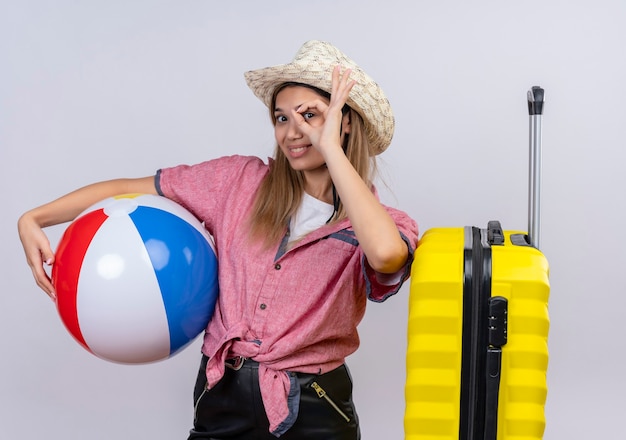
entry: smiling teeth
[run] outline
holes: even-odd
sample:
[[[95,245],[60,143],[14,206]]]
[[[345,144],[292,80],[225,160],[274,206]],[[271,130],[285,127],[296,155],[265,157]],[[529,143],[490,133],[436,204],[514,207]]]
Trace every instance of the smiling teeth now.
[[[297,148],[293,148],[290,150],[294,153],[299,153],[305,151],[307,147],[299,147]]]

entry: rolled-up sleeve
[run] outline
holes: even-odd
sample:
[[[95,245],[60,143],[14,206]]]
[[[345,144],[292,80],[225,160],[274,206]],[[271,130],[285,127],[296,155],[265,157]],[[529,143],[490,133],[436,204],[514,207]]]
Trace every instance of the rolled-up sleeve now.
[[[372,301],[377,302],[382,302],[398,292],[405,281],[409,278],[415,250],[417,246],[418,236],[418,228],[416,222],[405,213],[395,209],[387,207],[387,210],[393,219],[397,226],[402,239],[407,246],[408,251],[408,255],[406,263],[399,271],[394,274],[384,274],[378,273],[372,269],[364,255],[362,258],[363,272],[365,278],[367,298]]]

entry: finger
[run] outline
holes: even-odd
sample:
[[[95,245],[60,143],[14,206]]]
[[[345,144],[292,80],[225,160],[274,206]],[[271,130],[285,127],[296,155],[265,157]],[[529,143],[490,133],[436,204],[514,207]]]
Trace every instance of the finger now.
[[[49,296],[54,300],[56,296],[55,290],[50,278],[44,268],[44,264],[50,266],[54,264],[55,258],[54,254],[48,245],[43,249],[34,251],[34,252],[27,256],[27,261],[31,269],[34,278],[38,286]]]
[[[307,135],[310,135],[311,128],[305,119],[302,113],[304,113],[310,109],[302,105],[297,108],[291,111],[291,117],[293,121],[294,121],[296,125],[298,130]]]
[[[329,107],[327,103],[322,100],[316,100],[312,101],[309,101],[302,104],[297,108],[292,111],[292,117],[299,129],[301,129],[304,133],[309,134],[312,128],[311,121],[308,117],[307,113],[312,113],[314,118],[316,121],[315,126],[323,125],[327,119],[327,115]]]
[[[34,266],[32,269],[35,280],[37,284],[51,299],[56,300],[56,292],[50,278],[45,271],[42,266],[38,267]]]
[[[336,65],[333,70],[332,72],[331,83],[331,97],[336,94],[341,80],[341,69],[340,65]]]
[[[338,83],[340,87],[344,87],[349,83],[350,79],[350,75],[353,69],[347,68],[342,72],[341,71],[341,66],[338,67],[339,77],[339,81]]]
[[[53,265],[55,260],[55,256],[51,249],[42,249],[41,254],[42,260],[46,265],[51,266]]]
[[[309,111],[316,111],[319,113],[325,113],[329,106],[325,101],[320,99],[309,101],[303,103],[298,107],[294,111],[300,115]]]
[[[331,103],[343,106],[347,100],[350,92],[356,83],[356,80],[351,80],[350,75],[353,69],[347,68],[342,74],[340,66],[336,66],[333,70],[332,77],[332,83],[331,87],[332,91],[331,96]]]

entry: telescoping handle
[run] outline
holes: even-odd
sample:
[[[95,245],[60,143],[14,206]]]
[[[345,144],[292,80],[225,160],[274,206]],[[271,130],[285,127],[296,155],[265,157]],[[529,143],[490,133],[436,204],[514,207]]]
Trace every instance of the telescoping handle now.
[[[531,245],[539,250],[540,237],[541,235],[540,224],[540,204],[541,200],[540,196],[541,182],[541,158],[542,129],[541,120],[543,112],[545,94],[544,89],[538,86],[534,86],[527,92],[530,123],[529,124],[529,186],[528,209],[528,233]]]

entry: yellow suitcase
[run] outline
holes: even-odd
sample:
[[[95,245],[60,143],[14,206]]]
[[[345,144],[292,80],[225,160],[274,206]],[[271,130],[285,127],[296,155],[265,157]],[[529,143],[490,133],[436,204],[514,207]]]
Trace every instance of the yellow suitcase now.
[[[419,242],[412,267],[409,308],[406,387],[405,440],[537,440],[542,438],[545,425],[544,409],[547,391],[546,377],[548,362],[547,342],[549,326],[548,305],[549,287],[547,258],[538,250],[539,218],[540,117],[543,104],[543,89],[534,86],[529,93],[531,148],[529,199],[529,232],[503,231],[498,221],[489,222],[487,227],[434,228],[425,232]]]

